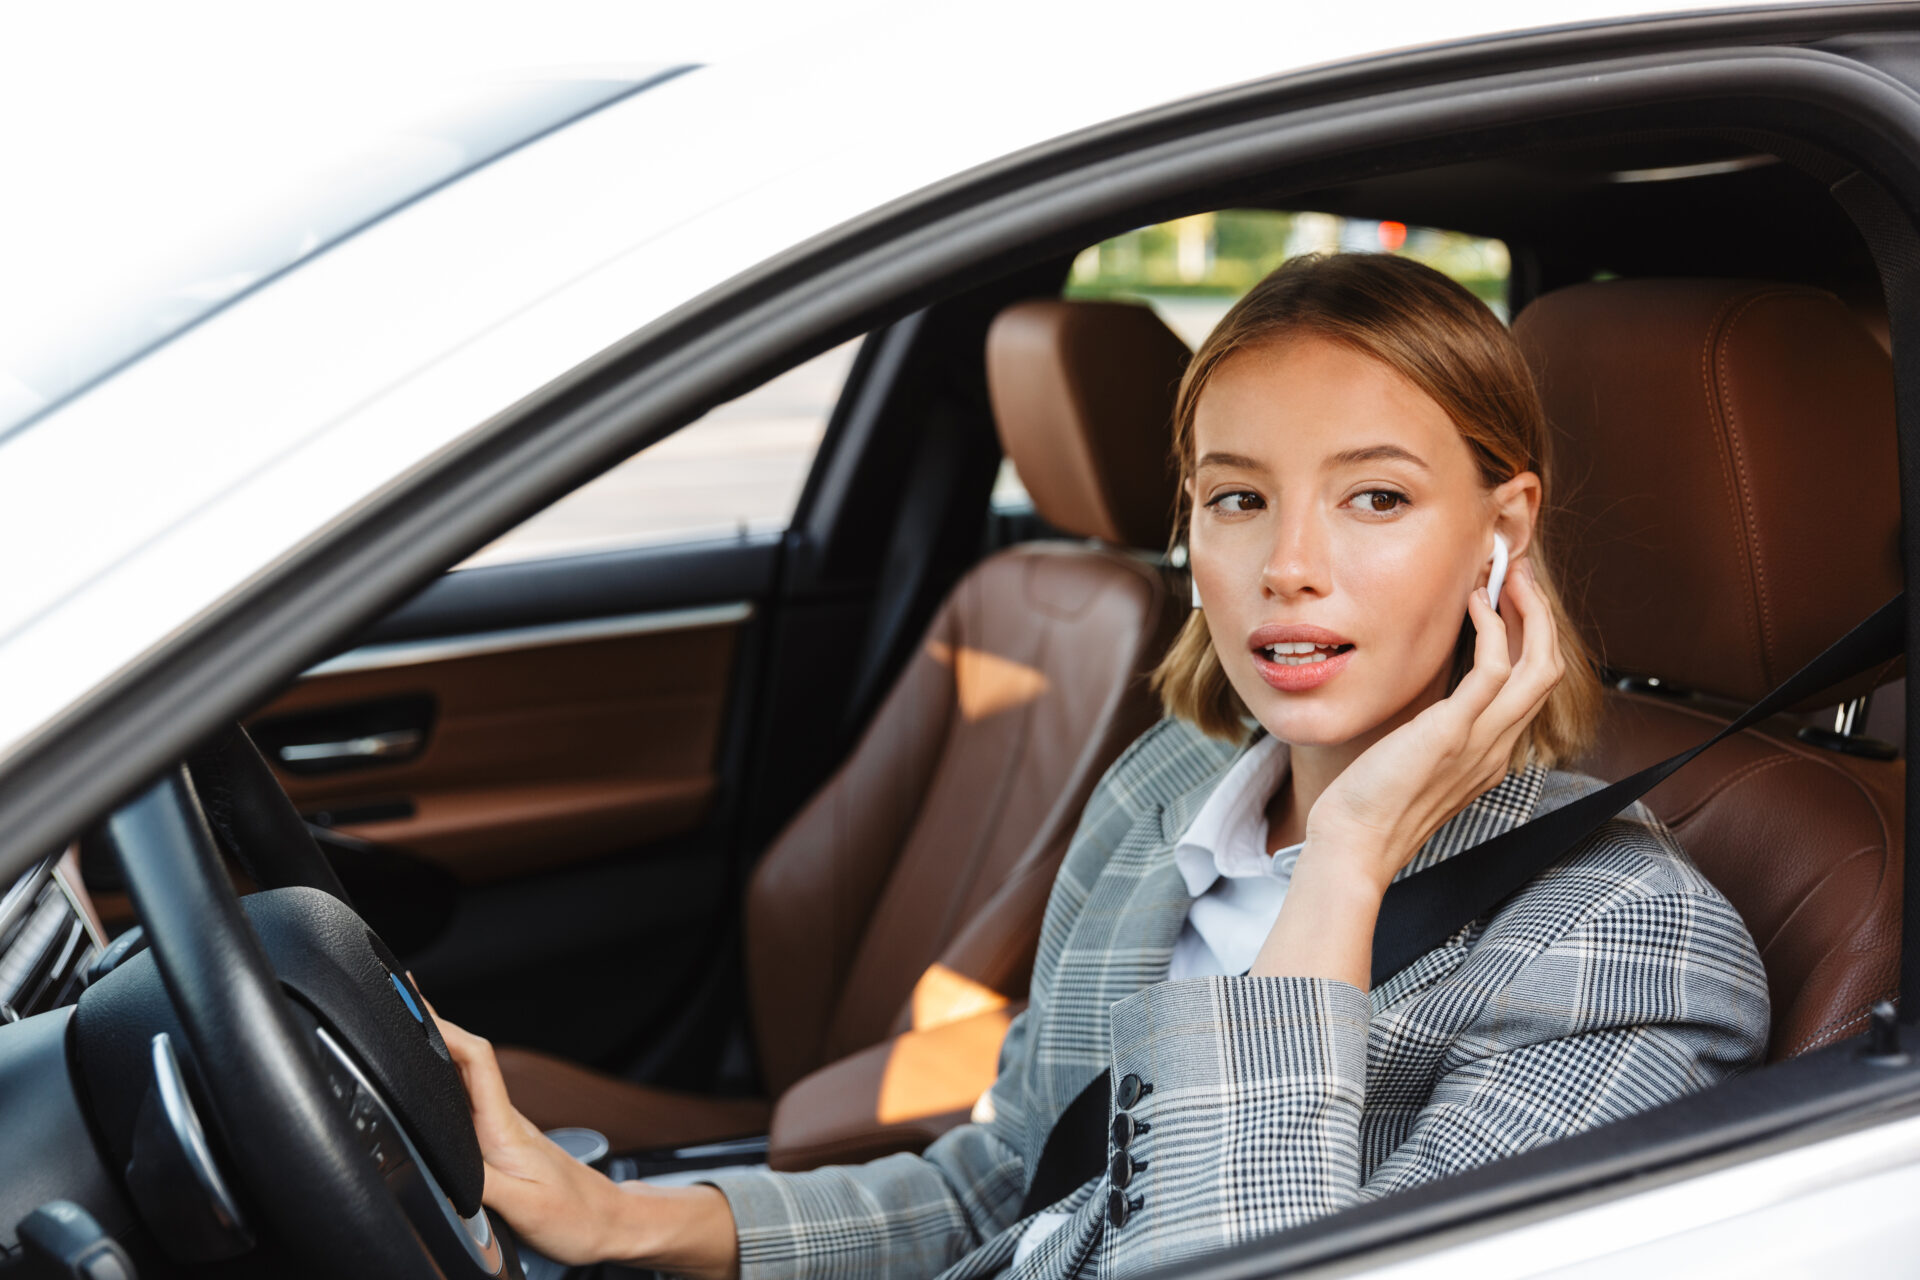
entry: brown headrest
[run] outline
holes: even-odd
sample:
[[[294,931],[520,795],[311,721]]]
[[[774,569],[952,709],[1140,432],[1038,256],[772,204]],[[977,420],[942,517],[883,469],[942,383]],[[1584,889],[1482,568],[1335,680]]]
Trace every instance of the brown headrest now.
[[[986,361],[990,396],[1000,438],[1042,519],[1063,532],[1157,552],[1166,549],[1175,506],[1176,481],[1171,454],[1172,415],[1177,385],[1190,354],[1185,344],[1147,306],[1100,302],[1035,300],[1009,306],[995,318],[987,337]]]
[[[1553,437],[1561,548],[1571,570],[1566,594],[1609,667],[1744,701],[1756,699],[1901,589],[1893,374],[1889,356],[1836,296],[1810,287],[1751,281],[1673,279],[1584,283],[1543,296],[1526,309],[1513,327],[1541,388]],[[1870,678],[1838,693],[1851,697],[1874,683]]]

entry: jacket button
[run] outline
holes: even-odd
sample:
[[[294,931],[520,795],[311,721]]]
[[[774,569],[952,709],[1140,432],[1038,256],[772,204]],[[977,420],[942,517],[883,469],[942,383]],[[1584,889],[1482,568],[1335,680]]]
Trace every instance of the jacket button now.
[[[1113,1145],[1120,1150],[1125,1150],[1137,1135],[1147,1133],[1151,1127],[1147,1124],[1137,1121],[1132,1114],[1122,1111],[1114,1116],[1111,1125],[1111,1136]]]
[[[1144,1200],[1139,1197],[1129,1198],[1123,1190],[1115,1189],[1110,1191],[1108,1199],[1108,1219],[1115,1229],[1123,1228],[1133,1212],[1142,1206]]]
[[[1121,1078],[1117,1087],[1116,1105],[1119,1110],[1127,1110],[1136,1105],[1145,1092],[1141,1078],[1136,1073],[1128,1073]]]
[[[1134,1160],[1130,1153],[1122,1150],[1114,1154],[1110,1162],[1109,1173],[1111,1185],[1120,1189],[1129,1186],[1135,1173],[1145,1171],[1148,1163]]]

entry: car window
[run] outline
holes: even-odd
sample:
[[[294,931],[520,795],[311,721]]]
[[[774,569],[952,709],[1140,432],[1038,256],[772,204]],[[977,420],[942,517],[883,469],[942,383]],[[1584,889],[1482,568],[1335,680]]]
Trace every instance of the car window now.
[[[725,404],[579,488],[492,543],[458,567],[470,568],[636,545],[778,533],[789,525],[830,416],[850,371],[860,340],[850,341],[804,363]]]
[[[1486,302],[1503,321],[1508,319],[1509,254],[1503,241],[1444,230],[1316,212],[1230,209],[1200,214],[1132,230],[1087,248],[1075,258],[1063,293],[1066,298],[1145,302],[1191,347],[1197,347],[1238,298],[1287,258],[1303,253],[1346,251],[1389,252],[1417,259],[1454,278]],[[1031,511],[1031,505],[1010,460],[1004,461],[991,499],[994,512],[1011,516]]]

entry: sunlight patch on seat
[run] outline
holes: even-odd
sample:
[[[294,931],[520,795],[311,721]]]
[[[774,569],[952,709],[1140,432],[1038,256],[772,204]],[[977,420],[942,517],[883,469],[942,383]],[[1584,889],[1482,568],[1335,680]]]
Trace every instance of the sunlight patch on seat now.
[[[936,661],[954,670],[958,702],[963,716],[970,721],[977,721],[1037,700],[1047,692],[1048,682],[1044,674],[1031,666],[969,646],[954,646],[936,640],[928,642],[928,653]]]
[[[934,963],[922,974],[911,995],[911,1025],[914,1030],[924,1031],[980,1013],[1004,1008],[1010,1003],[1006,996],[941,964]]]
[[[995,1079],[1000,1048],[1013,1017],[1011,1009],[994,1009],[932,1030],[909,1032],[895,1038],[889,1050],[876,1101],[875,1119],[882,1124],[896,1124],[940,1115],[969,1114]]]

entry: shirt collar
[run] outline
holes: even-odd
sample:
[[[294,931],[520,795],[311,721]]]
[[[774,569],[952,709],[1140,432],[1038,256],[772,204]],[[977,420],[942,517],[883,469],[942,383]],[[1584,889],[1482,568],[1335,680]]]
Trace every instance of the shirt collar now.
[[[1265,856],[1264,802],[1287,775],[1286,746],[1261,731],[1221,770],[1171,799],[1162,810],[1162,834],[1174,847],[1174,860],[1190,892],[1197,898],[1221,875],[1212,853],[1225,847],[1220,841],[1236,808],[1251,808],[1260,819],[1260,855]],[[1435,865],[1516,826],[1534,816],[1549,770],[1545,765],[1531,762],[1470,802],[1442,825],[1396,877],[1396,881]],[[1265,785],[1257,804],[1245,806],[1246,794],[1257,785]]]
[[[1284,743],[1263,734],[1232,761],[1176,843],[1173,857],[1192,896],[1199,897],[1220,877],[1263,875],[1268,870],[1266,803],[1287,775],[1289,759]]]

